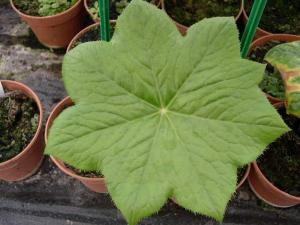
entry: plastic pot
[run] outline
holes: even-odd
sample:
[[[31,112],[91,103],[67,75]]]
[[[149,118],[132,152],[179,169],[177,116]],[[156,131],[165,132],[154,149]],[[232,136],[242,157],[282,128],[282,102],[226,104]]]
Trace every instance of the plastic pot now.
[[[188,27],[180,23],[179,22],[174,20],[171,16],[169,16],[174,22],[176,25],[179,31],[184,35],[185,35],[188,29]],[[239,1],[241,2],[240,5],[240,9],[238,13],[235,17],[236,22],[240,17],[242,13],[244,8],[244,4],[243,0]],[[160,4],[162,9],[163,10],[169,15],[166,9],[165,4],[165,0],[160,0]]]
[[[82,183],[89,189],[95,192],[100,193],[107,193],[107,189],[106,187],[104,178],[93,178],[85,177],[78,175],[73,171],[67,167],[66,166],[63,161],[60,160],[52,156],[50,156],[51,159],[58,168],[64,173],[78,180]],[[53,110],[50,115],[47,121],[45,131],[45,141],[47,144],[47,139],[49,131],[53,122],[55,119],[64,109],[73,105],[73,103],[70,97],[66,97],[59,103],[57,105]]]
[[[43,17],[26,15],[17,9],[12,0],[10,0],[11,6],[25,22],[29,25],[40,42],[47,47],[52,48],[62,48],[67,47],[69,43],[76,34],[83,28],[84,24],[84,15],[83,0],[78,0],[77,3],[67,10],[61,13],[51,16],[47,16]]]
[[[100,26],[100,25],[99,21],[98,23],[93,24],[87,27],[82,30],[72,39],[67,48],[67,52],[69,52],[73,47],[73,46],[77,41],[79,39],[86,33],[87,33],[92,29]],[[110,23],[111,25],[115,25],[113,24],[117,23],[113,20],[111,20]],[[96,41],[95,39],[94,41]]]
[[[38,126],[36,132],[34,136],[30,142],[24,149],[24,150],[14,157],[4,162],[0,163],[0,180],[11,181],[17,181],[25,179],[29,177],[35,173],[39,168],[43,160],[44,141],[42,129],[43,113],[42,105],[38,97],[30,88],[23,84],[15,81],[3,80],[1,82],[4,88],[11,90],[18,90],[20,91],[30,98],[34,100],[38,108],[39,112],[39,119]]]
[[[252,190],[256,195],[259,198],[270,205],[277,207],[284,208],[291,207],[300,204],[300,196],[294,196],[287,193],[281,190],[272,184],[264,175],[260,169],[258,164],[255,162],[252,163],[252,168],[249,175],[248,179],[249,185]],[[277,109],[281,108],[285,106],[283,102],[278,103],[274,104],[274,107]]]
[[[96,23],[97,23],[101,20],[97,19],[94,19],[92,13],[91,15],[88,5],[88,1],[90,0],[84,0],[84,7],[86,11],[92,20]],[[160,7],[160,0],[157,0],[155,4],[157,7]]]
[[[258,46],[262,46],[266,44],[267,42],[272,41],[292,42],[295,41],[300,40],[300,36],[295,35],[283,34],[269,34],[271,35],[264,36],[257,39],[250,45],[250,49],[249,52],[253,51],[254,48]],[[274,97],[266,93],[265,93],[268,99],[271,103],[272,104],[283,102],[283,100]]]

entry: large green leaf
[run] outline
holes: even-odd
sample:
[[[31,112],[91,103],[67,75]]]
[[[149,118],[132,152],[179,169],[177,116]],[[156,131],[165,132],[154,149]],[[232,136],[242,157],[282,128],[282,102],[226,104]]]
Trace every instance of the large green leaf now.
[[[112,199],[130,224],[135,224],[142,218],[157,212],[169,198],[173,197],[182,206],[194,212],[204,214],[222,220],[227,203],[235,189],[237,181],[236,168],[254,160],[261,154],[267,145],[288,129],[258,87],[264,71],[263,65],[240,58],[238,32],[233,18],[221,18],[205,19],[191,27],[186,36],[182,37],[166,14],[147,3],[138,0],[134,0],[117,20],[116,30],[111,42],[95,42],[79,45],[65,57],[63,67],[63,77],[67,90],[76,105],[65,110],[55,121],[50,131],[46,153],[53,155],[78,168],[88,170],[99,170],[104,174]]]
[[[287,104],[287,111],[290,113],[300,117],[300,41],[296,41],[294,42],[286,43],[276,46],[269,51],[265,56],[265,60],[278,69],[282,75],[285,84]]]

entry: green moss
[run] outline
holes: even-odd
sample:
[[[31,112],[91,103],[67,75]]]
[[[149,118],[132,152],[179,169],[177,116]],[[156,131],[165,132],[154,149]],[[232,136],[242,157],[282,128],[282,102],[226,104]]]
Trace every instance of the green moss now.
[[[14,0],[14,3],[19,10],[24,13],[28,15],[35,16],[49,16],[57,14],[65,11],[75,4],[78,0]]]
[[[272,33],[283,33],[296,34],[300,34],[300,0],[272,0],[267,4],[259,26],[263,29]],[[254,0],[245,0],[245,7],[247,13],[249,16],[251,8],[253,4]]]
[[[17,155],[19,153],[27,146],[33,137],[37,128],[38,124],[38,111],[36,105],[34,101],[30,99],[20,92],[16,91],[7,92],[4,97],[0,97],[0,158],[0,162],[6,161]]]
[[[236,0],[208,0],[210,1],[204,0],[165,0],[165,5],[167,13],[176,21],[186,26],[190,26],[195,23],[205,18],[213,17],[218,16],[237,16],[240,9],[240,2],[242,1]]]
[[[285,98],[285,92],[284,83],[282,79],[281,75],[278,70],[269,64],[268,64],[265,71],[263,78],[263,79],[259,85],[260,88],[266,93],[276,98],[278,98],[284,100]],[[249,56],[249,60],[250,59],[257,62],[264,63],[264,58],[268,51],[275,46],[280,44],[284,42],[276,41],[269,41],[264,45],[255,47],[251,52]]]

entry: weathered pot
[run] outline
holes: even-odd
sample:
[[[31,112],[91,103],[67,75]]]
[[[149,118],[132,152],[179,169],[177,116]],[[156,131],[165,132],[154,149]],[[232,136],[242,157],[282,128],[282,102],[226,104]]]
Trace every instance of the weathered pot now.
[[[50,156],[51,159],[60,170],[66,174],[78,180],[83,183],[86,187],[95,192],[102,193],[107,193],[107,189],[106,187],[104,178],[93,178],[85,177],[78,175],[73,171],[67,167],[66,166],[63,161],[60,160],[52,156]],[[53,110],[50,115],[47,121],[45,131],[45,141],[47,144],[47,138],[49,133],[49,129],[50,129],[53,122],[56,118],[64,109],[73,105],[73,103],[70,97],[66,97],[60,102],[57,105]]]
[[[283,34],[269,34],[271,35],[264,36],[257,39],[250,45],[250,47],[249,54],[255,47],[260,46],[262,46],[268,42],[271,41],[278,41],[287,42],[291,42],[295,41],[300,40],[300,36],[295,35]],[[266,93],[265,93],[269,101],[273,104],[281,102],[283,102],[284,101],[280,99],[272,96]]]
[[[39,121],[38,126],[36,132],[34,136],[30,142],[24,149],[24,150],[17,155],[11,159],[4,162],[0,163],[0,180],[11,181],[17,181],[25,179],[29,177],[35,173],[39,168],[43,160],[44,141],[42,129],[43,113],[42,105],[38,97],[30,88],[23,84],[15,81],[3,80],[1,82],[4,88],[11,90],[18,90],[20,91],[30,98],[34,100],[38,108],[39,112]]]
[[[294,206],[300,204],[300,196],[294,196],[287,193],[281,190],[272,184],[264,175],[255,161],[254,163],[253,161],[251,170],[249,175],[248,178],[249,185],[252,190],[256,195],[256,196],[270,205],[277,207],[285,208]],[[277,109],[284,107],[284,104],[285,103],[282,102],[274,104],[274,107]]]
[[[87,33],[92,29],[101,25],[100,24],[98,21],[97,23],[95,23],[87,27],[82,30],[72,39],[67,48],[67,52],[68,52],[72,49],[74,44],[75,44],[77,40],[81,38],[81,36],[82,36],[86,33]],[[117,22],[113,20],[111,20],[110,23],[112,25],[113,25]]]
[[[188,27],[182,24],[177,21],[176,21],[171,17],[169,16],[174,22],[176,25],[179,31],[184,35],[185,35],[188,29]],[[235,20],[237,21],[240,17],[242,14],[244,6],[243,7],[244,3],[243,0],[241,0],[239,13],[235,16]],[[162,9],[163,10],[169,15],[166,9],[165,4],[165,0],[160,0],[160,4]]]
[[[67,10],[61,13],[51,16],[47,16],[43,17],[26,15],[17,9],[12,0],[10,0],[11,6],[25,22],[29,25],[40,42],[47,47],[52,48],[62,48],[67,47],[69,43],[76,34],[83,28],[84,24],[84,9],[82,0],[78,0],[77,3]]]

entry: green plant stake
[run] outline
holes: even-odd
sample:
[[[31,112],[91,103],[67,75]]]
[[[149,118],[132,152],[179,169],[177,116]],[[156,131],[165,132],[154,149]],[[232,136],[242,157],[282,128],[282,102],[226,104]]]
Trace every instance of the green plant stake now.
[[[109,41],[110,39],[110,31],[109,14],[109,0],[99,0],[99,7],[100,25],[100,39],[105,41]]]
[[[241,55],[244,59],[247,55],[250,47],[250,45],[253,39],[257,28],[263,13],[265,7],[267,3],[267,0],[255,0],[250,14],[249,19],[246,25],[245,30],[242,37],[241,44]]]

